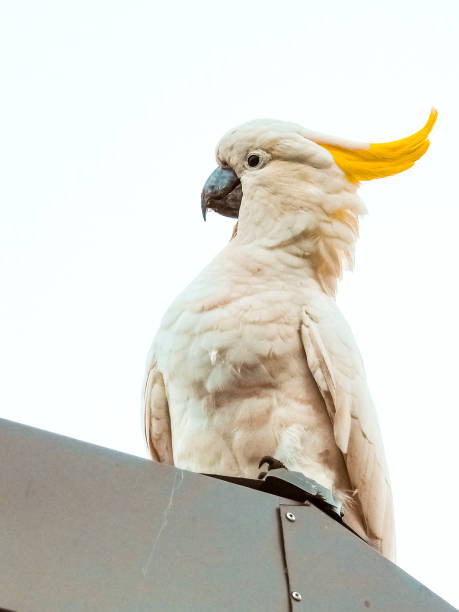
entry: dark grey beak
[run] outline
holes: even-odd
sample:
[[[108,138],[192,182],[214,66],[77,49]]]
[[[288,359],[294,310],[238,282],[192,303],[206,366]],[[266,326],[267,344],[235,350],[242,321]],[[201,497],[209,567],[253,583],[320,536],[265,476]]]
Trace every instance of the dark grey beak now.
[[[201,196],[201,208],[204,221],[206,219],[207,208],[213,210],[225,216],[230,217],[237,218],[242,198],[242,189],[240,181],[233,169],[229,167],[222,168],[218,167],[210,176],[207,180],[203,188]]]

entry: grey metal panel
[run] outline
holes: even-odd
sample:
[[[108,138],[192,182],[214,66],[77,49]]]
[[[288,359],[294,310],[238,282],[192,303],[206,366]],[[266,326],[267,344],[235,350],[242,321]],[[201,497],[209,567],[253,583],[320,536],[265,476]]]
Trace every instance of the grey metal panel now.
[[[277,514],[279,498],[48,433],[0,420],[0,606],[20,612],[115,611],[137,612],[158,611],[184,612],[188,611],[213,612],[220,610],[278,612],[289,609],[288,595]]]
[[[290,592],[297,592],[302,596],[301,602],[293,600],[293,610],[317,612],[354,612],[366,610],[381,612],[451,612],[455,609],[392,563],[384,558],[353,534],[312,505],[307,506],[280,504],[280,515],[283,534]]]
[[[453,609],[409,576],[376,553],[344,527],[314,506],[295,505],[281,497],[184,471],[6,421],[0,420],[0,608],[21,612],[81,612],[85,611],[136,612],[219,612],[286,612],[291,609],[319,612],[354,612],[359,610],[441,612]],[[289,597],[288,578],[293,588],[303,594],[301,603]],[[295,523],[287,522],[284,515],[287,508],[296,515]],[[285,547],[289,576],[284,557]]]

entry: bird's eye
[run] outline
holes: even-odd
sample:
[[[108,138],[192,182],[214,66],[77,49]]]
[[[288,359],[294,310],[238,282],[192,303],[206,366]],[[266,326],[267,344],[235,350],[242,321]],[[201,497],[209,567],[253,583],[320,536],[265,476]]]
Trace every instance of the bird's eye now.
[[[258,155],[252,154],[248,156],[247,162],[250,167],[255,167],[259,165],[260,161],[260,156]]]

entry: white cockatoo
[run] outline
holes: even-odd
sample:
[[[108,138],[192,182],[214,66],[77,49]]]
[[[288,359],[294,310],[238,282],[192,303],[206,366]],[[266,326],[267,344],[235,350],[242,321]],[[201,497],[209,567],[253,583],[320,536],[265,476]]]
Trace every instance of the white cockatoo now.
[[[356,193],[360,181],[393,175],[410,167],[426,152],[437,113],[433,110],[425,127],[412,136],[391,143],[373,144],[348,141],[313,132],[291,123],[258,119],[231,130],[221,139],[216,153],[218,167],[205,184],[201,199],[204,219],[208,208],[238,219],[232,240],[174,301],[163,317],[149,356],[144,396],[146,437],[153,459],[196,472],[256,478],[261,457],[268,455],[332,490],[336,498],[344,500],[344,521],[387,558],[394,558],[394,534],[392,496],[379,427],[367,385],[363,364],[351,332],[335,303],[334,294],[344,266],[352,267],[359,217],[366,209]]]

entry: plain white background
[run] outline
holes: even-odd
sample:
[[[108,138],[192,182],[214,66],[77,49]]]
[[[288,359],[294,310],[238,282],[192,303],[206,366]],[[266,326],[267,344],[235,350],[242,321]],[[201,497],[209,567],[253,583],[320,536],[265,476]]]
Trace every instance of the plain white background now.
[[[98,0],[74,2],[17,0],[0,4],[1,111],[0,115],[1,289],[1,413],[3,417],[145,457],[140,402],[146,352],[168,303],[228,241],[233,222],[212,214],[204,225],[200,211],[200,189],[214,167],[214,148],[225,131],[237,124],[258,117],[285,119],[319,131],[363,141],[385,141],[403,137],[422,127],[433,104],[440,110],[430,149],[412,171],[362,185],[361,194],[370,212],[362,223],[354,274],[346,274],[337,299],[352,326],[363,355],[382,428],[394,488],[399,565],[452,603],[459,606],[457,506],[458,348],[457,241],[459,222],[457,187],[459,4],[454,1],[307,1],[157,2]]]

